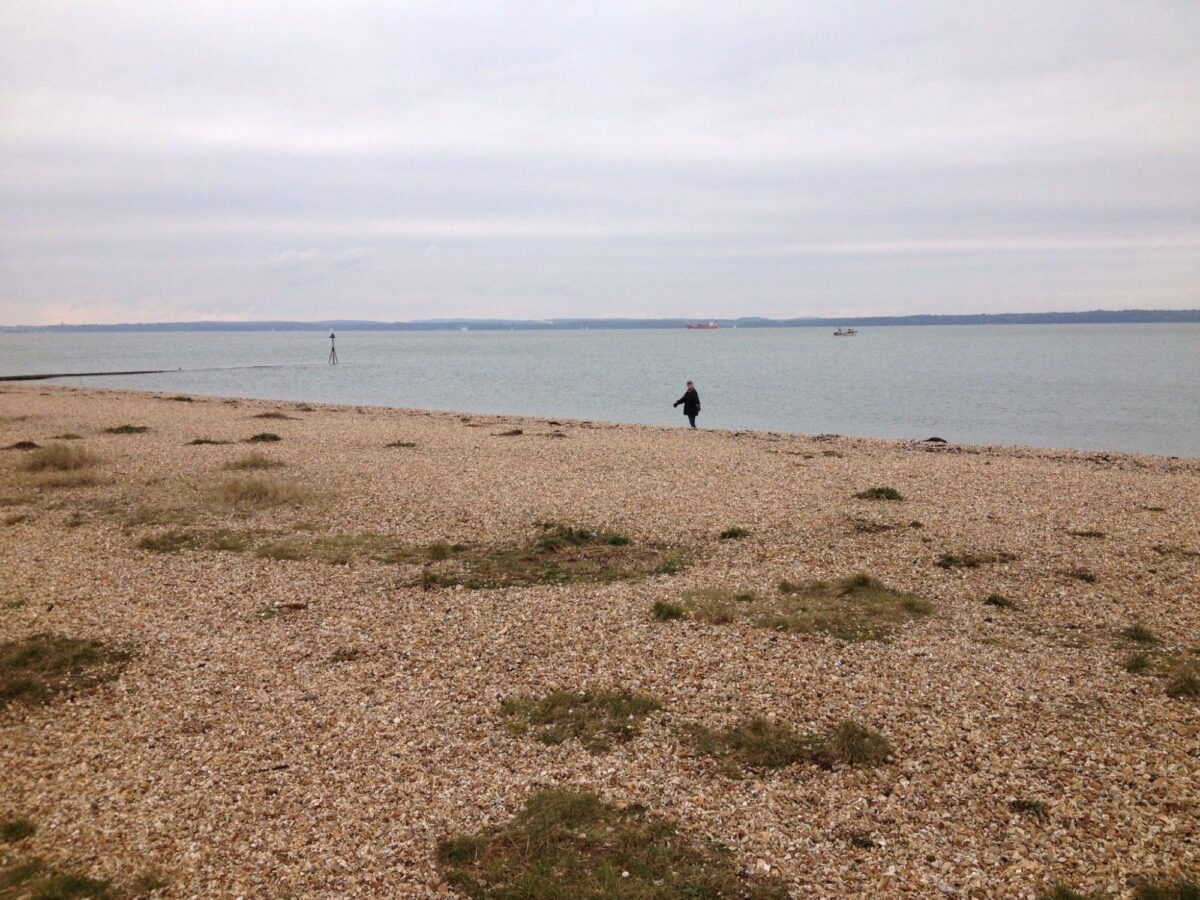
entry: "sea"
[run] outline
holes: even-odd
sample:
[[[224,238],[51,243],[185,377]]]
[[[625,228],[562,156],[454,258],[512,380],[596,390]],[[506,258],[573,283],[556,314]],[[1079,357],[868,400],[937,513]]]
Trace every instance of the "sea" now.
[[[44,383],[191,394],[684,426],[682,411],[671,406],[692,379],[702,399],[701,427],[921,440],[935,435],[952,442],[1134,452],[1200,458],[1200,323],[862,327],[854,337],[835,337],[828,328],[619,329],[407,332],[403,331],[346,331],[336,335],[337,366],[329,364],[331,340],[324,332],[0,332],[0,375],[166,369],[156,374],[58,378]]]

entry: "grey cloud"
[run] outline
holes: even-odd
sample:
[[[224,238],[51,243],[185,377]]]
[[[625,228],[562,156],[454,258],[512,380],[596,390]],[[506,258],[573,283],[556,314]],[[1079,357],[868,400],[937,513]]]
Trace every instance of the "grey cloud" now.
[[[0,321],[238,316],[355,317],[807,314],[1194,306],[1200,251],[1200,82],[1195,63],[1200,7],[1166,1],[1153,3],[689,4],[157,4],[7,4],[0,9]]]

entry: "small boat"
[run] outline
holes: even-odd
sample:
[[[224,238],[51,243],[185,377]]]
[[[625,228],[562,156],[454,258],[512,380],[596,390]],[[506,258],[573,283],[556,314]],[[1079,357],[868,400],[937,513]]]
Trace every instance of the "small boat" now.
[[[833,333],[833,336],[856,336],[858,332],[853,328],[848,329],[840,328]]]
[[[686,325],[687,330],[711,330],[718,329],[720,326],[714,320],[706,323],[698,322],[690,323]]]

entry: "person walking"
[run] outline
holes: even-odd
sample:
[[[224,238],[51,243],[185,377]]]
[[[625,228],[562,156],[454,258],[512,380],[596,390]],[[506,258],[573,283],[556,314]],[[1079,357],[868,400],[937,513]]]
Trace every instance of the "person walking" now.
[[[691,428],[696,429],[696,417],[700,412],[701,408],[699,395],[694,386],[693,382],[689,380],[686,386],[686,390],[683,396],[676,401],[672,406],[677,407],[682,404],[684,408],[683,411],[689,421]]]

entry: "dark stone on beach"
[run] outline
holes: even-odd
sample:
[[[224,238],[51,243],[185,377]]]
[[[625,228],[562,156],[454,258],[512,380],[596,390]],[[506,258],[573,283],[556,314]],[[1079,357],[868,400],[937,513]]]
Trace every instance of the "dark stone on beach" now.
[[[949,443],[943,438],[935,436],[932,436],[923,440],[924,443],[937,443],[942,444]]]

